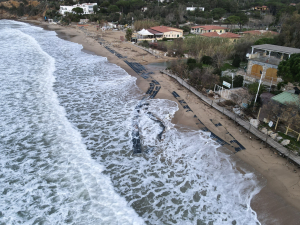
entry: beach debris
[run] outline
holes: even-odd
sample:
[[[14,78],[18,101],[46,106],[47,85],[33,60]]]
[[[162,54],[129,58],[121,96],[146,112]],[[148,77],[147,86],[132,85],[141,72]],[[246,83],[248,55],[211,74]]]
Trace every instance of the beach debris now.
[[[276,139],[277,141],[281,141],[283,138],[280,136],[279,135]]]
[[[268,130],[266,128],[262,128],[261,131],[262,133],[267,134]]]
[[[270,137],[272,133],[273,135],[273,131],[272,130],[268,130],[270,131],[267,131],[267,133]]]
[[[285,146],[289,144],[290,144],[290,140],[286,139],[285,139],[280,143],[284,146]]]
[[[233,108],[233,112],[238,115],[242,114],[241,113],[241,112],[240,108]]]
[[[264,118],[263,121],[265,123],[269,123],[269,120],[266,118]]]
[[[271,138],[275,140],[277,138],[278,134],[276,133],[272,133],[270,136]]]
[[[260,124],[259,120],[255,119],[251,119],[250,122],[250,124],[256,128],[258,128],[259,122]]]

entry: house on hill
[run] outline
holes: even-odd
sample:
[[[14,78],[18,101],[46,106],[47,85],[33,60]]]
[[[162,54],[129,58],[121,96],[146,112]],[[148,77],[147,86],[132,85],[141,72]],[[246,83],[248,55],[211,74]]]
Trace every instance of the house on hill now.
[[[71,10],[78,7],[83,9],[83,14],[92,14],[94,13],[93,8],[93,6],[97,5],[97,3],[81,3],[83,4],[78,4],[71,6],[60,6],[60,11],[59,9],[60,14],[65,15],[65,13],[75,13]]]
[[[206,9],[203,7],[195,7],[191,6],[193,7],[186,7],[186,11],[194,11],[198,8],[200,11],[204,11]]]
[[[252,8],[253,10],[265,12],[266,11],[270,9],[266,6],[256,6]]]
[[[289,58],[291,54],[300,53],[300,49],[287,47],[268,44],[261,45],[256,45],[252,46],[252,50],[251,54],[247,54],[248,59],[247,74],[245,79],[254,82],[261,79],[264,83],[269,84],[275,84],[281,81],[281,79],[277,77],[277,71],[279,63],[283,60]]]
[[[191,33],[196,34],[202,34],[206,33],[215,32],[219,34],[224,33],[226,32],[227,28],[219,26],[211,25],[203,25],[198,26],[195,26],[191,28]]]

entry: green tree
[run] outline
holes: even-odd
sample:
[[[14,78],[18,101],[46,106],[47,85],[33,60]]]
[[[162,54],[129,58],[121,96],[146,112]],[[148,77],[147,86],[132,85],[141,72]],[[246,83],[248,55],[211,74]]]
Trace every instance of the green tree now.
[[[281,31],[278,37],[279,41],[279,44],[282,45],[290,47],[300,48],[300,15],[295,13],[291,16],[292,17],[287,18],[283,24],[282,27]]]
[[[272,45],[276,44],[276,40],[273,38],[260,38],[262,39],[258,39],[254,44],[256,45],[269,44],[274,44]]]
[[[222,8],[217,8],[213,9],[211,13],[213,18],[213,19],[217,20],[221,18],[226,12],[226,10]]]
[[[101,7],[105,7],[106,8],[111,4],[107,1],[103,2],[100,6]]]
[[[242,27],[242,26],[246,24],[249,20],[248,16],[244,14],[246,13],[242,12],[240,14],[239,12],[236,16],[238,17],[238,22],[237,22],[240,28],[241,31]]]
[[[75,7],[77,8],[74,8],[71,10],[77,14],[83,14],[83,9],[79,7]]]
[[[240,67],[241,59],[239,56],[240,55],[235,55],[232,63],[232,66],[237,67],[237,68]]]
[[[93,8],[94,13],[97,13],[98,11],[98,5],[94,5]]]
[[[107,10],[108,10],[108,12],[112,13],[119,12],[120,11],[118,7],[115,5],[110,5]]]
[[[201,62],[204,64],[208,65],[212,65],[213,64],[213,60],[212,57],[204,55],[201,59]]]
[[[254,83],[253,83],[248,86],[248,91],[249,89],[250,94],[255,95],[256,95],[258,88],[259,84],[260,83],[256,82]],[[259,94],[259,95],[265,91],[265,89],[263,85],[260,85]]]
[[[277,76],[281,77],[285,82],[297,83],[300,84],[300,53],[296,54],[292,54],[290,58],[287,60],[283,61],[282,60],[278,66],[278,69]]]
[[[127,41],[131,41],[132,36],[133,32],[133,30],[129,28],[126,30],[126,34],[125,37]]]
[[[236,24],[237,24],[240,18],[237,16],[236,16],[232,15],[234,16],[230,16],[224,21],[227,23],[231,25]]]
[[[233,87],[236,87],[234,88],[238,87],[242,87],[243,85],[244,77],[240,75],[236,75],[233,80]]]

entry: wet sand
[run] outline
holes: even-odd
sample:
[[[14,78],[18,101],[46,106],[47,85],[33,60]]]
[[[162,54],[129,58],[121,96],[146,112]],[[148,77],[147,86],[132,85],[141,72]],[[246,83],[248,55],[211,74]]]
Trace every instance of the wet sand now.
[[[211,123],[210,119],[218,120],[246,149],[235,154],[232,152],[228,151],[237,162],[238,160],[240,166],[255,172],[261,184],[265,184],[264,188],[251,200],[251,207],[258,213],[258,218],[262,224],[300,224],[300,171],[298,167],[287,162],[287,160],[274,153],[271,148],[267,147],[245,130],[237,125],[231,120],[217,111],[205,104],[197,97],[172,78],[162,74],[158,71],[154,70],[153,78],[160,82],[162,88],[155,98],[167,99],[177,102],[171,92],[175,91],[184,99],[197,116],[207,127],[221,138],[225,138],[223,133],[219,130]],[[63,27],[56,25],[48,25],[44,23],[37,23],[45,28],[56,31],[59,37],[83,45],[84,50],[107,58],[109,62],[116,64],[121,67],[129,74],[137,78],[137,86],[145,93],[149,86],[149,82],[139,76],[122,60],[112,54],[91,37],[87,37],[83,32],[73,26]],[[144,63],[158,62],[162,60],[169,60],[168,58],[158,59],[142,50],[129,43],[125,43],[122,50],[120,46],[115,50],[124,55],[127,53],[128,57],[137,62]],[[174,117],[172,122],[176,124],[198,129],[191,115],[186,113],[182,106],[178,104],[179,108]],[[113,31],[105,33],[102,38],[108,41],[116,41],[121,34]],[[131,53],[128,52],[130,48]]]

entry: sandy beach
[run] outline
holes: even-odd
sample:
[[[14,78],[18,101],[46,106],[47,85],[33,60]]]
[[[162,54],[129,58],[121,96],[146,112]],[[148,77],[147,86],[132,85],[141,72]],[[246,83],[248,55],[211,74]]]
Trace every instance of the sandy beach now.
[[[256,173],[262,184],[265,184],[264,188],[254,197],[251,203],[252,208],[257,212],[258,218],[262,224],[300,224],[300,168],[291,164],[285,159],[276,154],[271,148],[266,146],[241,127],[228,118],[204,103],[196,96],[173,79],[166,75],[161,74],[158,70],[153,67],[147,67],[155,73],[151,76],[160,83],[161,89],[155,98],[168,99],[177,102],[171,92],[175,91],[186,101],[195,114],[187,113],[185,109],[179,104],[179,111],[177,111],[172,121],[174,123],[189,127],[197,130],[198,128],[193,119],[194,114],[203,122],[207,128],[224,140],[227,138],[224,131],[214,125],[211,120],[219,121],[227,131],[247,149],[236,153],[229,151],[228,152],[237,163],[236,167],[248,168]],[[64,27],[57,25],[50,25],[44,22],[30,21],[22,21],[37,25],[44,27],[43,28],[56,31],[59,37],[82,45],[85,51],[89,53],[105,57],[111,62],[123,68],[129,74],[137,78],[137,86],[145,93],[149,87],[149,82],[138,75],[121,59],[118,58],[98,43],[93,37],[89,37],[81,30],[75,26],[70,26]],[[104,33],[97,31],[95,26],[91,25],[84,28],[94,33],[106,41],[112,43],[113,48],[122,55],[126,56],[132,61],[138,62],[142,64],[172,60],[172,58],[165,57],[157,58],[152,55],[128,42],[120,42],[120,36],[125,36],[125,33],[120,31],[107,31]]]

